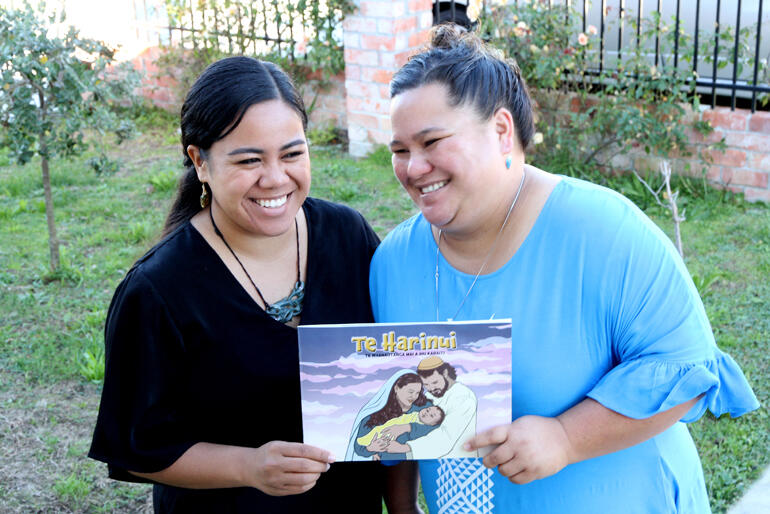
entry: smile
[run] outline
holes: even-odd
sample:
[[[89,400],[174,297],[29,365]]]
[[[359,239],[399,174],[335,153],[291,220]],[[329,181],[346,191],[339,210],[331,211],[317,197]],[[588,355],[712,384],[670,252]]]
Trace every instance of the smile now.
[[[443,187],[449,182],[445,180],[441,181],[440,181],[419,189],[422,194],[427,194],[442,188]]]
[[[277,208],[282,206],[287,202],[288,195],[284,195],[278,198],[266,199],[251,199],[260,206],[266,208]]]

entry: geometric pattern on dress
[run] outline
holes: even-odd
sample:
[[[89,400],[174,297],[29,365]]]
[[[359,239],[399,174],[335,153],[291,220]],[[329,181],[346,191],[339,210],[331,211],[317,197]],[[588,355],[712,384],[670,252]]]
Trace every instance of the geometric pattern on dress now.
[[[493,480],[492,479],[493,471],[483,466],[481,459],[449,459],[441,460],[436,481],[438,514],[481,514],[493,512],[494,506]]]

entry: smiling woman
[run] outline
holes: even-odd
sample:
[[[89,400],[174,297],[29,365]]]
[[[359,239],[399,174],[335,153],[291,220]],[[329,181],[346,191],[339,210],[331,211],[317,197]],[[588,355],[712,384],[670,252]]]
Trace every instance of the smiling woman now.
[[[379,240],[360,214],[348,208],[308,197],[311,182],[309,154],[305,136],[306,115],[302,102],[286,74],[273,64],[237,56],[214,63],[195,81],[182,108],[181,132],[186,171],[165,226],[163,239],[131,268],[113,297],[106,323],[106,366],[102,400],[89,456],[107,463],[111,479],[154,482],[155,512],[342,512],[338,499],[344,497],[356,512],[381,512],[384,471],[377,463],[336,464],[328,451],[302,444],[296,325],[301,324],[369,322],[373,319],[367,289],[368,265]],[[367,483],[366,488],[350,488],[351,483]]]
[[[421,212],[393,230],[376,252],[371,265],[370,286],[375,319],[380,322],[414,322],[511,318],[517,340],[513,349],[512,420],[464,441],[465,451],[495,446],[484,459],[419,460],[419,471],[430,512],[536,512],[541,514],[617,512],[639,513],[710,512],[698,454],[685,423],[698,419],[706,410],[738,416],[757,408],[759,404],[736,363],[716,346],[706,312],[682,260],[667,237],[625,197],[592,184],[551,174],[524,163],[532,132],[532,107],[516,64],[506,61],[474,35],[443,25],[434,29],[432,46],[407,62],[391,81],[394,172]],[[425,386],[435,395],[448,386],[438,374],[425,377]],[[414,499],[415,485],[408,472],[399,487],[403,498]],[[401,463],[404,472],[417,463]]]

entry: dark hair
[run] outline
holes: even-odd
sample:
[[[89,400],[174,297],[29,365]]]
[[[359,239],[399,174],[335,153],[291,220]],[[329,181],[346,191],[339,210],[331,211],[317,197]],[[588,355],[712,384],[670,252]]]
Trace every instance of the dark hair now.
[[[396,387],[401,388],[411,383],[419,383],[421,388],[418,396],[412,405],[422,406],[426,404],[427,399],[422,388],[422,381],[418,375],[414,373],[406,373],[397,379],[390,391],[386,405],[381,409],[371,415],[365,426],[370,428],[382,424],[391,419],[399,416],[403,414],[403,410],[400,406],[396,397]]]
[[[434,372],[436,372],[443,376],[443,371],[448,371],[448,377],[453,380],[456,380],[457,377],[456,370],[453,366],[447,363],[445,363],[440,366],[436,368],[428,370],[424,370],[418,369],[417,372],[420,377],[427,378],[433,375]]]
[[[474,107],[481,119],[488,121],[501,106],[507,108],[512,114],[517,136],[522,149],[526,151],[534,133],[533,111],[528,91],[516,62],[511,59],[505,59],[501,54],[484,43],[478,36],[452,24],[445,24],[434,27],[431,33],[431,41],[427,49],[412,57],[394,76],[390,84],[391,98],[411,89],[434,83],[442,84],[449,89],[449,105],[456,106],[467,103]]]
[[[166,220],[163,232],[165,236],[200,211],[201,183],[198,179],[193,163],[187,152],[188,145],[195,145],[205,152],[215,142],[225,137],[239,125],[247,109],[252,105],[275,99],[281,99],[296,111],[302,120],[303,128],[307,128],[307,116],[302,98],[287,74],[274,64],[249,57],[238,56],[222,59],[208,66],[191,87],[182,106],[180,123],[184,173],[179,182],[177,194]]]

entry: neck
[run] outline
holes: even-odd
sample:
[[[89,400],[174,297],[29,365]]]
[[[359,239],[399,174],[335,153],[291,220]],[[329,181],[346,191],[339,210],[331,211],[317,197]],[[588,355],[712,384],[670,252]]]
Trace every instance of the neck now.
[[[516,218],[527,189],[526,184],[527,177],[522,166],[507,170],[511,177],[486,216],[482,217],[480,222],[474,226],[458,230],[447,228],[441,230],[441,241],[438,241],[439,231],[433,226],[434,234],[445,257],[462,271],[475,273],[482,262],[493,249],[495,254],[499,253],[497,248],[493,248],[495,244],[517,230]]]
[[[212,202],[210,213],[206,217],[209,222],[211,217],[227,243],[240,257],[255,260],[273,259],[277,256],[282,256],[282,252],[296,247],[296,240],[298,236],[293,222],[288,230],[275,236],[259,235],[252,233],[229,221],[218,207]],[[214,231],[213,223],[211,230]]]

